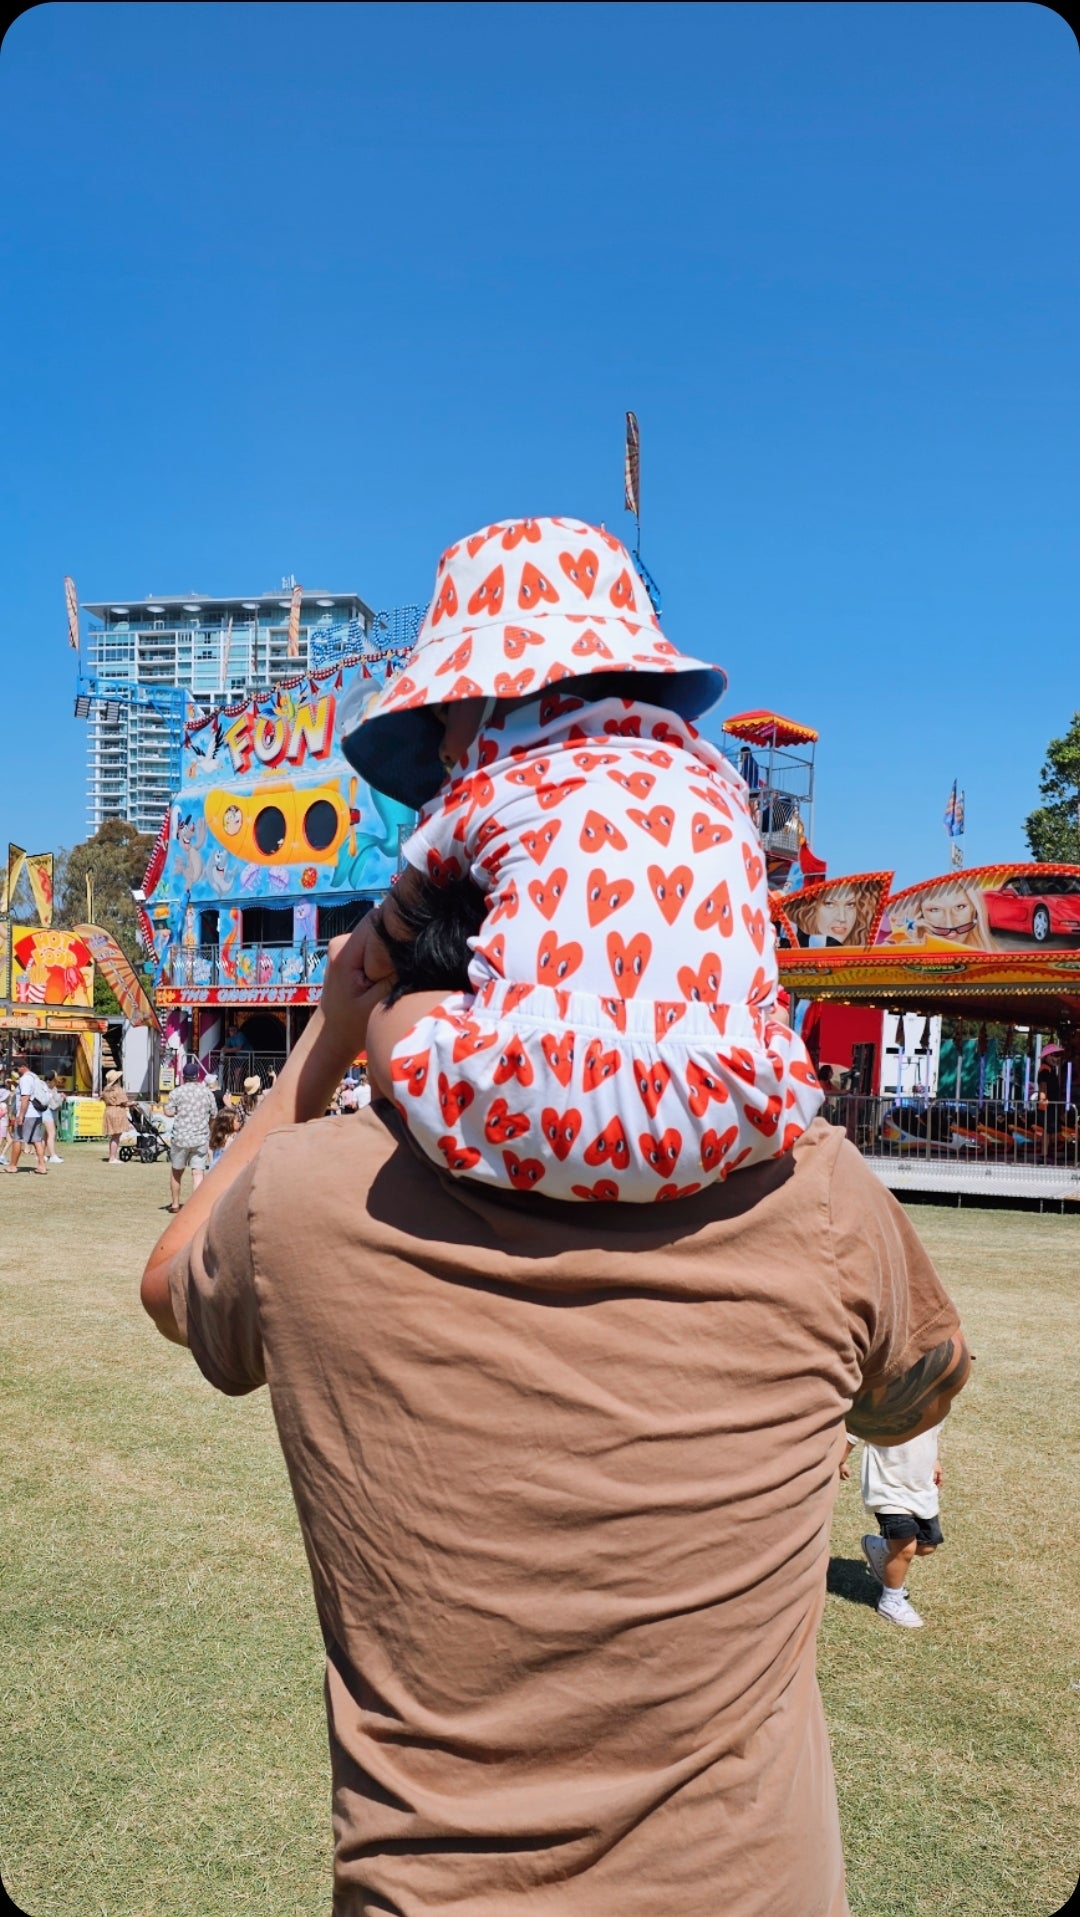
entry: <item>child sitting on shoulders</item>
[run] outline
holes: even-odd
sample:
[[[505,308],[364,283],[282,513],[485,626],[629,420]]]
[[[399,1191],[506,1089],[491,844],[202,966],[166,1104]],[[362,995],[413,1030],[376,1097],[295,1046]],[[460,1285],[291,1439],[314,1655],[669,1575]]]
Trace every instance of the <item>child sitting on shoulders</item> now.
[[[739,774],[689,723],[720,696],[722,672],[679,654],[662,634],[622,544],[600,529],[555,518],[501,523],[447,550],[439,564],[436,595],[403,671],[367,702],[359,688],[341,718],[345,754],[372,786],[422,811],[393,900],[398,915],[423,904],[421,883],[473,882],[485,902],[464,986],[448,994],[442,974],[375,1010],[367,1038],[372,1075],[391,1093],[423,1152],[456,1175],[563,1199],[653,1202],[685,1195],[746,1165],[787,1152],[816,1114],[822,1097],[803,1043],[776,1014],[777,973],[764,860]],[[373,914],[369,935],[376,940],[385,915]]]

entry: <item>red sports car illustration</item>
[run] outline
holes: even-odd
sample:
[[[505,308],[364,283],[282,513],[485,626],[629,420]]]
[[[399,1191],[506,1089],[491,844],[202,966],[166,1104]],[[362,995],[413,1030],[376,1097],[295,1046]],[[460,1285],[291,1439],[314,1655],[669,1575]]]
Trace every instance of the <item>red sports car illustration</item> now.
[[[1043,874],[1036,876],[1018,875],[1006,881],[1000,890],[986,892],[985,897],[989,925],[994,930],[1026,935],[1040,944],[1052,935],[1071,936],[1080,945],[1080,877],[1069,874]]]

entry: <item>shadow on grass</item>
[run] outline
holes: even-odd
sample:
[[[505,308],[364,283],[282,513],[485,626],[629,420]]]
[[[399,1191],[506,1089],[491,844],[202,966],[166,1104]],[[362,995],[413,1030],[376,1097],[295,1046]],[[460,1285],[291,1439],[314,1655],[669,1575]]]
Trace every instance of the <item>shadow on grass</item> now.
[[[827,1577],[827,1592],[852,1603],[876,1608],[880,1594],[880,1588],[871,1576],[863,1559],[832,1557],[829,1562]]]

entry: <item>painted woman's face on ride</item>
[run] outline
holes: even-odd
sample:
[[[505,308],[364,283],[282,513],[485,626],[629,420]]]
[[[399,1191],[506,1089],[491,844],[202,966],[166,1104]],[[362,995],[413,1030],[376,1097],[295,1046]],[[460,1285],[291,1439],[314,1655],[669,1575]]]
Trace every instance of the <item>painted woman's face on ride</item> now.
[[[855,929],[857,917],[855,902],[850,899],[825,900],[819,905],[815,918],[815,929],[818,934],[841,944],[847,943]]]
[[[926,931],[933,935],[960,941],[969,939],[977,930],[978,921],[974,904],[966,892],[940,894],[933,898],[925,899],[922,906],[922,915]]]

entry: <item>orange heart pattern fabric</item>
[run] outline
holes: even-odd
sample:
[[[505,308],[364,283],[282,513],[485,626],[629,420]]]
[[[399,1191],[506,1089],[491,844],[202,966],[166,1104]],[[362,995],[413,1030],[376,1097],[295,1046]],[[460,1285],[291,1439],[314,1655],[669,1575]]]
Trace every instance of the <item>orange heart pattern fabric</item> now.
[[[485,893],[488,909],[469,964],[470,992],[450,994],[435,1014],[420,1019],[393,1056],[393,1091],[410,1131],[432,1160],[455,1175],[577,1202],[672,1203],[750,1163],[786,1152],[816,1114],[822,1093],[800,1038],[774,1018],[777,972],[764,860],[742,782],[723,755],[665,709],[611,696],[590,703],[578,686],[495,709],[404,847],[408,864],[440,881],[470,871]],[[578,604],[597,601],[604,579],[598,544],[578,542],[548,568],[524,521],[511,547],[497,528],[473,557],[485,566],[471,593],[487,605],[525,589],[532,620],[552,592],[572,589]],[[510,657],[528,657],[532,627],[506,626]],[[506,555],[517,552],[523,561],[513,583]]]

